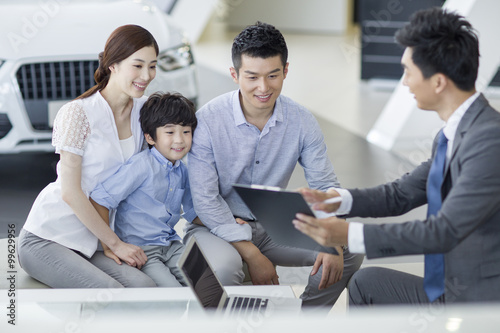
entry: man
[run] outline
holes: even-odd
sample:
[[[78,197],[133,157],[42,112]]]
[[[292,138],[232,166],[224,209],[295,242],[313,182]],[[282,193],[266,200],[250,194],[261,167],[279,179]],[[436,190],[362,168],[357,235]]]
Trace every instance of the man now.
[[[368,189],[343,190],[324,192],[305,189],[301,191],[309,202],[318,202],[339,195],[343,198],[341,204],[316,203],[315,208],[349,216],[376,217],[400,215],[428,202],[428,215],[426,219],[397,224],[367,225],[346,222],[333,217],[321,220],[301,215],[293,222],[297,228],[323,244],[349,244],[351,251],[365,254],[370,258],[415,254],[425,254],[425,274],[424,278],[392,270],[377,268],[367,268],[360,271],[353,277],[349,290],[351,305],[409,303],[413,304],[494,301],[500,300],[500,168],[500,114],[490,106],[484,96],[475,90],[479,59],[478,39],[469,22],[457,14],[437,8],[416,12],[408,25],[396,33],[396,41],[406,48],[401,61],[404,69],[403,82],[413,94],[420,109],[435,111],[446,124],[437,136],[434,144],[432,158],[418,166],[414,171],[391,183]]]
[[[198,124],[188,162],[189,175],[195,209],[204,225],[191,224],[187,227],[185,240],[194,235],[209,258],[223,284],[230,285],[241,284],[244,278],[242,259],[246,264],[253,284],[278,284],[279,280],[274,265],[295,266],[313,266],[307,287],[302,297],[304,305],[333,305],[353,274],[359,267],[363,258],[337,248],[339,255],[335,255],[281,246],[273,242],[231,186],[236,183],[286,187],[297,162],[301,164],[310,187],[321,189],[340,186],[328,157],[321,131],[313,115],[304,108],[290,99],[280,95],[283,83],[288,71],[286,43],[281,33],[271,25],[259,23],[246,28],[235,38],[232,49],[233,67],[229,70],[233,79],[239,86],[239,90],[222,95],[209,102],[197,112]]]

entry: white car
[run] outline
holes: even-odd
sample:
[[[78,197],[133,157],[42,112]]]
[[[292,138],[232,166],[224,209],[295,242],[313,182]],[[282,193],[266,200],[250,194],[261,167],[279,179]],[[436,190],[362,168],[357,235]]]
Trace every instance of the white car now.
[[[157,41],[160,49],[156,77],[149,86],[146,95],[156,91],[174,91],[179,92],[196,103],[198,92],[194,62],[190,45],[180,30],[165,13],[152,4],[138,0],[97,1],[93,0],[2,0],[0,4],[0,154],[28,151],[53,151],[51,144],[52,124],[54,117],[61,105],[75,98],[95,84],[93,76],[98,64],[98,54],[103,51],[106,40],[114,29],[124,24],[137,24],[149,30]]]

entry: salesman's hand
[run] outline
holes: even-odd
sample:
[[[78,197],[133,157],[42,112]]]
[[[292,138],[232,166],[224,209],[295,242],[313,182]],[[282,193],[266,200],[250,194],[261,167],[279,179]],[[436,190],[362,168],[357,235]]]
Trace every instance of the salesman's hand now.
[[[298,213],[293,221],[295,228],[312,238],[321,245],[329,247],[340,246],[347,244],[348,240],[348,224],[345,220],[334,217],[331,217],[323,219],[319,219],[303,214]]]
[[[326,200],[337,197],[341,197],[339,193],[333,189],[330,189],[326,192],[321,191],[307,188],[301,188],[297,190],[302,194],[302,195],[307,202],[313,204],[312,208],[316,210],[320,210],[328,213],[332,213],[336,211],[340,206],[340,202],[332,203],[325,203]]]
[[[335,283],[341,280],[343,273],[344,266],[342,249],[340,247],[336,247],[337,251],[340,255],[335,255],[324,253],[319,253],[317,257],[310,275],[314,275],[320,270],[318,269],[323,265],[322,276],[318,289],[321,290],[329,287]]]

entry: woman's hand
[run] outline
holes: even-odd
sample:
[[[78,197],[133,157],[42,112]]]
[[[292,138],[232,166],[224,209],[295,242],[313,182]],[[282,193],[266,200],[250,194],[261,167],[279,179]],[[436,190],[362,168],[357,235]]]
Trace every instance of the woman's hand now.
[[[122,260],[129,265],[141,269],[146,262],[147,261],[147,257],[143,250],[138,246],[120,241],[115,247],[111,250],[114,255]]]

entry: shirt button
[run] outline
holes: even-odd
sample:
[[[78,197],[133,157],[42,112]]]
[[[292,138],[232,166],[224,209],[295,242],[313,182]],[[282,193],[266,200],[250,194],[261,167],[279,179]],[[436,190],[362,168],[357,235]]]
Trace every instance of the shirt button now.
[[[172,190],[174,189],[170,188],[170,192],[174,191]]]
[[[256,161],[256,164],[259,164],[260,162],[261,161]]]

